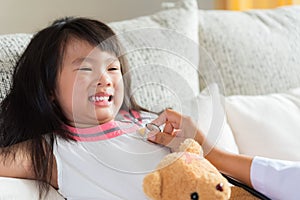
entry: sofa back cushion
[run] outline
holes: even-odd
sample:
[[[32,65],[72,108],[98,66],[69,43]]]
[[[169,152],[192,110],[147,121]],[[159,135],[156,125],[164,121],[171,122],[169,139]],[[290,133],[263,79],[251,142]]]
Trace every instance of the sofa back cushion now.
[[[11,78],[14,68],[15,65],[18,59],[26,47],[30,40],[32,36],[31,34],[14,34],[10,35],[0,35],[0,103],[6,95],[10,88],[11,82]]]
[[[288,6],[275,9],[265,10],[233,11],[223,11],[211,10],[209,11],[199,10],[198,14],[199,18],[199,44],[201,48],[205,49],[212,59],[215,64],[213,67],[200,58],[200,71],[206,80],[212,83],[218,74],[222,77],[223,86],[225,91],[225,95],[254,95],[278,92],[300,86],[300,14],[300,6]],[[202,81],[202,86],[206,85]]]
[[[130,71],[129,71],[132,81],[132,94],[136,99],[139,104],[153,111],[160,111],[168,107],[175,109],[180,110],[187,97],[196,96],[199,92],[198,65],[198,8],[196,0],[182,0],[176,3],[167,3],[168,7],[161,11],[152,15],[137,18],[118,22],[109,23],[121,41],[125,49],[124,54],[128,59]]]

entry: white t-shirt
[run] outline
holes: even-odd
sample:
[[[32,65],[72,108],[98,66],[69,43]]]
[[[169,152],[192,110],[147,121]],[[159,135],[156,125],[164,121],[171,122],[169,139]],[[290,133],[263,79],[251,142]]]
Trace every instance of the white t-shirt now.
[[[122,121],[112,121],[96,127],[80,129],[69,127],[70,132],[72,133],[76,142],[65,141],[61,139],[57,139],[57,144],[54,145],[54,154],[57,162],[59,191],[63,196],[69,200],[95,199],[100,200],[118,200],[147,199],[143,192],[142,185],[144,176],[155,169],[157,165],[166,154],[170,153],[169,149],[144,140],[136,131],[140,126],[148,120],[127,120],[127,122]]]
[[[254,157],[251,167],[251,171],[250,175],[252,184],[254,188],[273,200],[300,200],[300,189],[299,185],[300,179],[300,162],[287,161],[271,159],[260,157]]]

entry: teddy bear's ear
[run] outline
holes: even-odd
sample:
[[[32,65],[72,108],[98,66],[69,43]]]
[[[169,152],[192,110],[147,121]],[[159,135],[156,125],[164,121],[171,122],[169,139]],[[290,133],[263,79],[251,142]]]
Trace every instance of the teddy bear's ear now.
[[[161,180],[160,173],[157,171],[151,173],[146,176],[145,177],[143,181],[143,185],[144,193],[149,197],[152,199],[158,200],[161,199]]]
[[[187,138],[189,139],[185,139],[183,143],[181,143],[180,148],[179,148],[181,152],[186,152],[195,153],[195,154],[203,156],[203,152],[202,148],[199,144],[198,142],[197,142],[193,139]]]

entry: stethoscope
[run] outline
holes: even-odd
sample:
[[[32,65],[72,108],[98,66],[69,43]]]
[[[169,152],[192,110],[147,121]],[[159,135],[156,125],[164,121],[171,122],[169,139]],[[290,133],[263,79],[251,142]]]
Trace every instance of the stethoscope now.
[[[141,128],[137,128],[135,133],[127,133],[127,135],[137,138],[139,138],[143,140],[144,141],[148,141],[149,134],[154,135],[158,133],[162,131],[161,130],[159,126],[151,122],[149,123],[147,123],[143,126],[140,124],[137,125]],[[133,121],[125,119],[119,121],[126,124],[127,122],[128,124],[128,126],[125,126],[123,124],[121,129],[128,129],[133,127],[136,123]]]
[[[144,117],[136,118],[129,110],[129,114],[125,114],[124,117],[128,118],[126,120],[125,118],[117,120],[122,123],[128,124],[128,126],[124,127],[121,129],[126,128],[124,129],[132,127],[135,125],[139,126],[140,127],[137,131],[137,134],[129,134],[129,135],[140,138],[145,141],[148,141],[148,137],[150,133],[153,135],[157,134],[157,133],[161,132],[161,130],[159,126],[151,122],[147,123],[143,126],[140,122],[140,121],[145,120],[150,120],[153,118],[149,117]]]

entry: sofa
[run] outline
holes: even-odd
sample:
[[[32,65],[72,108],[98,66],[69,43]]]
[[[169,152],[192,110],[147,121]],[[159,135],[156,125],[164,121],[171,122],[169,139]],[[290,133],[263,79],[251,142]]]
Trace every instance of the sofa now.
[[[170,107],[178,111],[191,116],[211,141],[221,148],[236,153],[265,156],[272,158],[292,160],[300,160],[300,154],[296,153],[300,150],[300,10],[300,6],[289,6],[266,10],[232,11],[210,10],[199,10],[196,0],[182,0],[175,3],[167,2],[162,4],[162,10],[149,16],[143,16],[129,20],[109,23],[118,36],[124,47],[124,53],[127,57],[132,79],[132,94],[142,106],[154,111],[159,111],[165,108]],[[9,90],[14,65],[26,46],[29,42],[33,34],[16,33],[7,35],[0,35],[0,102]],[[0,199],[38,199],[38,192],[35,181],[21,179],[0,177]],[[50,193],[43,199],[64,199],[55,189],[51,188]]]

